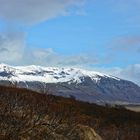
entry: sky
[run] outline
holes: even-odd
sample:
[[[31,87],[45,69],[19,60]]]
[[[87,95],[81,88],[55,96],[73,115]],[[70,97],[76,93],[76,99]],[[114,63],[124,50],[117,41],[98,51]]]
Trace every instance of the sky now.
[[[74,67],[81,67],[86,69],[90,69],[109,74],[132,81],[140,85],[140,0],[75,0],[4,0],[0,0],[0,62],[12,65],[32,65]]]

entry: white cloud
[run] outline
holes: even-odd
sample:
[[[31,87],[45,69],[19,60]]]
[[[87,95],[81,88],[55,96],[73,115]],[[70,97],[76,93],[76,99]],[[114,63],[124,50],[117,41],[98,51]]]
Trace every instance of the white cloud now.
[[[19,61],[22,57],[23,52],[25,47],[25,35],[23,33],[11,32],[12,33],[8,32],[10,33],[4,33],[0,35],[0,58],[1,62],[3,62],[10,63]]]

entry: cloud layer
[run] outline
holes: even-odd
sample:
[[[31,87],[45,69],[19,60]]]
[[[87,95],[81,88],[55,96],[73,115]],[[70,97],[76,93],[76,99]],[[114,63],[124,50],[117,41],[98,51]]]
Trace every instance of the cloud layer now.
[[[83,4],[84,2],[84,0],[22,0],[24,1],[18,0],[0,0],[0,17],[6,20],[10,20],[10,21],[23,23],[35,23],[42,22],[60,15],[67,15],[69,11],[69,9],[67,9],[71,6],[78,6]]]

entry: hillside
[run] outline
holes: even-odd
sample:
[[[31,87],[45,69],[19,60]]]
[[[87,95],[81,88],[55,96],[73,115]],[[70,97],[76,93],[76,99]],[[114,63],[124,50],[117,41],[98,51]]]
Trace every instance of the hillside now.
[[[69,98],[60,97],[46,94],[46,95],[25,89],[20,89],[12,87],[8,87],[0,86],[0,139],[3,140],[64,140],[100,140],[101,138],[104,140],[139,140],[140,136],[139,129],[140,131],[140,113],[130,111],[120,106],[117,106],[113,108],[108,105],[104,106],[101,106],[94,104],[78,101],[72,96]]]

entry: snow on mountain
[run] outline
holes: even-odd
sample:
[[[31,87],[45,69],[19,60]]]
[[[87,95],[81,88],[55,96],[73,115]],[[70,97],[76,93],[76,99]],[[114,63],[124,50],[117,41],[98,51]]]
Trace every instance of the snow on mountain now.
[[[49,67],[33,66],[35,65],[29,66],[11,66],[4,64],[0,64],[0,84],[3,85],[15,85],[19,87],[27,88],[38,91],[42,93],[46,93],[46,91],[50,90],[52,94],[58,95],[66,97],[73,96],[77,99],[79,100],[98,103],[100,104],[104,103],[127,104],[140,104],[140,87],[132,82],[117,78],[117,77],[112,76],[97,72],[76,68],[67,68]]]
[[[6,65],[7,64],[0,64],[0,80],[4,80],[15,81],[36,81],[48,83],[60,83],[67,82],[72,83],[70,82],[77,83],[81,83],[82,81],[82,77],[89,77],[97,83],[101,78],[99,77],[107,77],[112,78],[117,80],[121,80],[120,79],[115,77],[103,74],[98,72],[83,70],[84,69],[71,68],[67,68],[49,67],[44,67],[32,65],[33,66],[24,66],[26,67],[20,66],[14,67]]]

